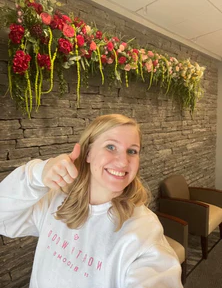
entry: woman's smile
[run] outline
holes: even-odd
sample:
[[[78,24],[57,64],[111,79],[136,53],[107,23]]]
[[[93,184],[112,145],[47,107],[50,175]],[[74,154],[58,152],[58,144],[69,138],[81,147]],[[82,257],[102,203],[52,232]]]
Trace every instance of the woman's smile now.
[[[128,172],[115,171],[117,170],[109,169],[105,169],[109,174],[123,178],[127,173]]]

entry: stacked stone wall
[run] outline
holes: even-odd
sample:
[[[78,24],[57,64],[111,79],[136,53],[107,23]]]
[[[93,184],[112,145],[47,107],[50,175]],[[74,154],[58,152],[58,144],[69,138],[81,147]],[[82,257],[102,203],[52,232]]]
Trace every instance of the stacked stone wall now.
[[[58,88],[56,84],[51,94],[42,97],[42,105],[37,113],[33,112],[31,121],[17,110],[13,101],[9,95],[4,95],[7,88],[7,45],[6,38],[2,37],[0,41],[0,93],[1,97],[0,108],[0,180],[4,179],[12,170],[34,158],[46,159],[62,153],[69,153],[78,140],[81,133],[91,120],[100,115],[110,113],[121,113],[135,118],[140,123],[143,134],[143,145],[141,155],[141,174],[143,181],[149,188],[152,194],[150,208],[155,211],[158,207],[159,183],[167,176],[174,173],[183,174],[189,184],[199,186],[214,187],[215,179],[216,131],[217,91],[217,73],[216,61],[173,40],[165,37],[137,23],[132,22],[116,14],[93,5],[88,1],[74,1],[69,1],[63,9],[68,9],[88,23],[95,22],[98,28],[110,30],[115,36],[124,35],[127,40],[135,37],[140,46],[146,46],[179,59],[189,58],[206,67],[203,85],[206,94],[198,102],[192,118],[188,110],[181,110],[178,104],[167,97],[156,87],[147,91],[147,84],[141,83],[130,83],[130,88],[102,86],[100,76],[90,79],[88,88],[81,87],[81,107],[76,109],[76,75],[74,71],[69,71],[69,92],[62,98],[58,97]],[[28,285],[36,242],[36,238],[30,237],[11,239],[0,235],[0,287],[11,288],[28,287]]]

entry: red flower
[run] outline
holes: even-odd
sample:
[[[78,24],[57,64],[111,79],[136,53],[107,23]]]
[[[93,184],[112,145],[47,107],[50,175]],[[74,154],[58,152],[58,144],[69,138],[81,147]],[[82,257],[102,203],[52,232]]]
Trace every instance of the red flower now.
[[[82,27],[86,26],[86,23],[82,20],[81,20],[77,17],[75,17],[74,21],[74,25],[77,27],[81,27],[82,25]]]
[[[91,57],[92,51],[90,50],[88,50],[88,54],[83,55],[86,57],[84,58],[90,59]]]
[[[86,26],[83,26],[81,30],[81,32],[85,35],[87,33]]]
[[[94,51],[95,50],[97,49],[97,46],[95,42],[93,40],[90,45],[90,49]]]
[[[103,63],[107,63],[107,60],[106,55],[101,55],[101,62]]]
[[[42,68],[46,68],[44,69],[50,70],[51,68],[51,62],[49,56],[50,55],[44,54],[40,55],[42,54],[38,53],[37,57],[38,65]]]
[[[71,18],[66,15],[62,15],[62,19],[66,24],[67,22],[70,23],[73,21],[70,19]]]
[[[83,46],[85,42],[84,37],[81,35],[79,35],[75,38],[77,38],[77,43],[79,47]]]
[[[72,49],[73,49],[73,45],[72,44],[69,40],[61,38],[58,41],[59,46],[58,48],[59,52],[61,52],[65,54],[69,54]]]
[[[13,69],[14,73],[16,73],[21,74],[21,75],[25,73],[25,72],[29,67],[29,63],[31,59],[30,55],[24,53],[24,51],[20,50],[17,50],[13,59]]]
[[[138,55],[139,52],[138,49],[132,49],[132,52],[136,53]]]
[[[33,7],[38,14],[41,14],[43,12],[43,8],[42,5],[34,2],[30,2],[26,5],[29,7]]]
[[[64,23],[63,30],[63,34],[67,37],[73,37],[75,35],[75,31],[73,27],[69,25],[65,24]]]
[[[62,17],[61,19],[58,15],[54,15],[54,16],[50,24],[51,28],[54,29],[58,29],[62,31],[63,29],[64,23],[62,19]]]
[[[158,64],[158,60],[157,59],[153,61],[153,65],[155,68]]]
[[[117,42],[121,41],[118,39],[120,38],[115,37],[114,38],[113,36],[112,41]]]
[[[47,45],[49,42],[49,37],[41,36],[40,39],[41,43]]]
[[[113,43],[112,42],[108,42],[107,45],[107,49],[110,51],[112,51],[114,47]]]
[[[96,34],[96,39],[97,39],[101,40],[102,38],[103,33],[101,31],[97,31]]]
[[[123,56],[121,56],[118,60],[119,64],[124,64],[126,62],[127,58]]]
[[[11,30],[9,34],[9,37],[14,44],[19,44],[21,43],[21,39],[23,38],[25,30],[23,26],[15,24],[11,24],[10,26],[10,30]]]
[[[44,12],[40,14],[40,16],[42,20],[43,23],[47,25],[49,25],[50,24],[52,19],[51,15],[45,12]]]

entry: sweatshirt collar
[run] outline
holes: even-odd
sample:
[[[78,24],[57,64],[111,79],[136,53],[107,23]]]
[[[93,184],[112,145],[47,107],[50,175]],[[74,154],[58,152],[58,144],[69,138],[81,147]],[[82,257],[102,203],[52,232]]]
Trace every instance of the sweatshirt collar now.
[[[89,208],[90,212],[91,215],[95,215],[96,213],[96,215],[106,213],[111,206],[112,205],[111,202],[112,201],[101,204],[97,205],[93,205],[89,204]]]

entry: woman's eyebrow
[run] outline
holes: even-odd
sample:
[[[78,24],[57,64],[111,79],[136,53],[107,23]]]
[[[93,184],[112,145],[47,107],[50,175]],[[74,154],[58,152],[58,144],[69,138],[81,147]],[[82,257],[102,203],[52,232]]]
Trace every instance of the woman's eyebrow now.
[[[121,142],[115,139],[109,138],[111,139],[105,139],[104,143],[105,142],[113,141],[112,142],[120,143]],[[140,145],[138,144],[133,144],[129,147],[135,147],[140,148]]]

